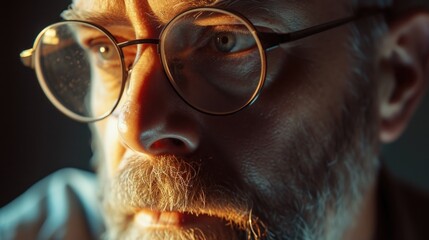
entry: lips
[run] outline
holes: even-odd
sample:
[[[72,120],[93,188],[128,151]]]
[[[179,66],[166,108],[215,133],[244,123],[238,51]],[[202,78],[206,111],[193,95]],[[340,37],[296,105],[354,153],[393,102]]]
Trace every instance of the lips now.
[[[221,224],[224,225],[226,224],[225,220],[212,216],[205,214],[198,214],[198,215],[185,212],[171,211],[157,211],[144,209],[137,212],[134,216],[134,222],[143,228],[160,228],[164,227],[173,228],[186,228],[191,227],[202,224],[205,225]]]
[[[127,224],[125,230],[121,228],[120,235],[114,239],[135,238],[137,236],[142,239],[164,240],[165,239],[227,239],[232,240],[243,239],[247,239],[248,231],[237,225],[232,225],[232,222],[221,217],[214,216],[204,213],[194,213],[174,211],[162,211],[147,209],[141,209],[130,218],[127,221],[131,220],[131,224]],[[118,225],[113,225],[111,226],[115,227]],[[126,237],[128,236],[135,236],[133,237]]]
[[[149,227],[161,227],[165,226],[172,227],[180,227],[183,222],[184,217],[183,215],[185,214],[178,212],[165,212],[146,210],[140,210],[134,217],[134,221],[139,225],[144,228]]]

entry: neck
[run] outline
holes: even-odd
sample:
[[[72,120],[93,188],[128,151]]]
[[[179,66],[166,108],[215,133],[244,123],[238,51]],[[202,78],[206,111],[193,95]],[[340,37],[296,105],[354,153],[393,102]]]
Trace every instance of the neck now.
[[[377,186],[376,182],[371,186],[369,187],[367,191],[362,200],[361,206],[356,213],[355,220],[350,227],[345,233],[343,239],[352,240],[371,240],[375,238],[376,227],[377,209]]]

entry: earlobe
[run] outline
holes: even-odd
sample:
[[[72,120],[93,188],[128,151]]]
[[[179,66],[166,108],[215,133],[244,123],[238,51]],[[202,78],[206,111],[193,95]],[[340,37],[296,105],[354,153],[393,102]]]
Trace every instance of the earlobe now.
[[[384,143],[392,142],[398,138],[405,129],[414,112],[425,92],[429,79],[429,13],[417,13],[393,24],[384,42],[384,55],[381,61],[384,66],[380,86],[380,103],[379,107],[380,115],[380,140]]]

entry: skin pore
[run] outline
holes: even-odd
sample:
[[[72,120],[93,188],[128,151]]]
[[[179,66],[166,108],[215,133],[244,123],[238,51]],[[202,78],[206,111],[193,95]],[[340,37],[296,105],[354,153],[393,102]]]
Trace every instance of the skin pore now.
[[[91,126],[93,134],[99,178],[102,185],[101,199],[104,207],[107,227],[106,238],[116,239],[140,237],[146,239],[246,239],[250,238],[285,239],[340,239],[345,236],[352,236],[358,239],[370,239],[373,233],[374,209],[374,187],[377,168],[378,136],[378,120],[377,83],[369,80],[373,75],[373,61],[364,62],[355,55],[364,46],[357,39],[353,40],[353,23],[278,48],[267,53],[268,67],[267,81],[259,99],[251,106],[236,114],[221,117],[202,114],[189,107],[174,91],[166,79],[155,45],[142,46],[141,56],[134,64],[127,89],[113,115]],[[64,13],[65,18],[87,20],[101,25],[125,41],[134,38],[158,38],[163,25],[183,10],[198,6],[206,6],[216,1],[140,0],[110,1],[101,0],[75,0],[72,9]],[[305,2],[295,1],[221,1],[215,5],[242,13],[257,26],[270,31],[286,32],[305,28],[350,15],[350,8],[333,0]]]

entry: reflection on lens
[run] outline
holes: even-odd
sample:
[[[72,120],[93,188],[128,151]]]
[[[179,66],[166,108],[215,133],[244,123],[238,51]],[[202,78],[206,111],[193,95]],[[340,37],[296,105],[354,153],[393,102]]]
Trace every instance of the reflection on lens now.
[[[265,73],[265,53],[252,24],[245,18],[223,10],[208,8],[199,8],[182,13],[171,21],[162,32],[160,42],[161,60],[168,78],[179,95],[190,105],[200,111],[211,114],[229,114],[240,110],[255,100],[263,84]],[[89,23],[78,21],[67,21],[52,25],[42,32],[35,47],[35,63],[37,75],[43,89],[55,106],[72,118],[83,121],[95,121],[108,116],[117,105],[124,88],[124,67],[132,65],[136,57],[137,47],[126,46],[122,52],[114,37],[103,28]]]
[[[190,11],[180,15],[170,22],[162,33],[161,46],[162,60],[169,78],[178,93],[191,105],[201,111],[214,114],[227,114],[240,110],[252,101],[260,90],[265,72],[264,53],[252,25],[242,18],[225,11],[207,8]]]
[[[40,39],[36,51],[36,69],[43,88],[52,102],[62,111],[73,118],[85,121],[97,120],[108,115],[116,105],[122,91],[122,64],[119,50],[109,35],[99,28],[87,23],[72,21],[55,24],[49,27],[40,35]]]

